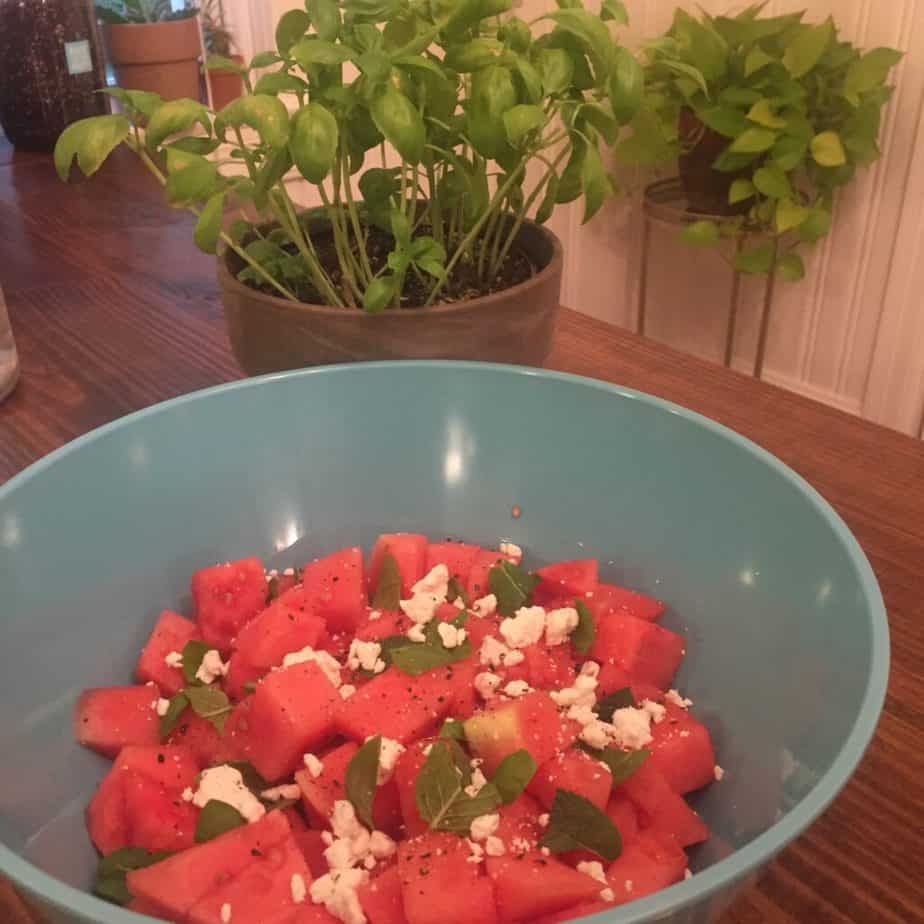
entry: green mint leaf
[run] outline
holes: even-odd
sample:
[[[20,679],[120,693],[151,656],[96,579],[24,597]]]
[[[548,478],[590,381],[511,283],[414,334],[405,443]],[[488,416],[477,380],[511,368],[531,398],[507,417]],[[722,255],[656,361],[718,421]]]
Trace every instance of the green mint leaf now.
[[[507,561],[501,561],[489,570],[488,580],[490,589],[497,599],[497,609],[503,616],[511,616],[520,608],[529,604],[532,593],[540,579],[537,575],[529,573],[517,566]]]
[[[621,852],[621,840],[619,832],[610,818],[586,798],[568,790],[558,789],[551,808],[549,825],[539,844],[556,853],[562,853],[581,848],[587,849],[609,862],[616,860]]]
[[[270,784],[263,778],[249,761],[229,761],[226,765],[238,771],[241,775],[244,785],[254,794],[258,796],[265,790],[270,788]]]
[[[182,652],[182,672],[187,684],[195,686],[203,686],[202,682],[196,676],[205,654],[210,650],[211,646],[202,641],[192,640],[185,645]]]
[[[451,576],[447,585],[447,601],[453,602],[459,597],[467,607],[470,601],[464,587],[461,583],[455,576]]]
[[[596,633],[595,624],[589,609],[582,600],[576,598],[574,602],[579,618],[578,624],[571,634],[570,639],[576,651],[582,655],[587,655],[593,646]]]
[[[345,793],[355,810],[357,818],[370,830],[374,830],[373,803],[377,786],[377,775],[380,761],[381,735],[376,735],[364,743],[356,752],[348,763],[345,774]]]
[[[243,687],[244,692],[251,694],[255,692],[257,684],[255,681],[249,681],[244,683],[242,689]]]
[[[523,792],[535,774],[538,766],[535,761],[527,750],[521,749],[509,755],[500,763],[492,777],[491,782],[498,792],[500,796],[502,804],[507,805],[515,801]]]
[[[635,706],[635,700],[629,686],[615,691],[609,694],[595,704],[593,710],[602,721],[607,722],[612,722],[613,713],[618,709],[626,708]]]
[[[198,818],[194,838],[196,843],[204,843],[246,823],[244,817],[234,808],[228,804],[214,799],[208,801],[201,811]]]
[[[439,737],[444,738],[449,738],[458,741],[465,741],[466,737],[464,727],[464,722],[459,720],[450,718],[445,720],[439,732]]]
[[[463,660],[469,657],[471,653],[471,645],[467,638],[463,643],[451,649],[430,642],[420,643],[408,642],[404,645],[394,649],[391,653],[392,663],[403,672],[412,676],[416,676],[430,670]]]
[[[189,700],[182,690],[170,699],[167,711],[160,719],[159,724],[159,734],[161,741],[165,740],[174,729],[180,717],[189,704]]]
[[[219,733],[223,732],[225,722],[233,707],[225,693],[219,689],[204,686],[202,687],[186,687],[183,691],[196,714],[212,723]]]
[[[174,851],[149,851],[141,848],[130,847],[117,850],[101,858],[97,867],[93,888],[94,894],[108,901],[121,905],[125,905],[132,901],[133,897],[126,884],[126,874],[130,871],[150,866],[172,855]]]
[[[383,555],[376,586],[372,601],[372,608],[394,611],[398,610],[401,593],[401,577],[397,562],[391,552],[387,550]]]
[[[650,755],[650,751],[644,749],[625,751],[611,746],[601,751],[582,744],[582,749],[591,756],[601,761],[607,765],[611,773],[614,786],[620,785],[630,777],[643,765]]]

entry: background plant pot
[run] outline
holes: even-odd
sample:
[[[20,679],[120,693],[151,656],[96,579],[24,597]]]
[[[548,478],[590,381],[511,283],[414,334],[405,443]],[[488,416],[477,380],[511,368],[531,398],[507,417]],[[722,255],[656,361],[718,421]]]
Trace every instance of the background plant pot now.
[[[233,352],[244,370],[252,375],[295,368],[344,362],[392,359],[465,359],[539,366],[549,353],[560,297],[563,257],[561,242],[550,230],[527,221],[519,233],[518,243],[539,269],[532,278],[507,290],[463,302],[418,309],[387,310],[373,317],[356,308],[337,308],[293,302],[259,292],[237,281],[236,274],[243,265],[238,255],[227,249],[218,259],[218,279]]]
[[[217,70],[210,70],[207,75],[211,87],[213,108],[216,112],[243,94],[243,81],[240,75],[231,71]],[[231,59],[241,65],[245,64],[242,55],[230,55]]]
[[[118,85],[124,88],[156,92],[166,99],[185,97],[198,99],[200,95],[200,81],[199,58],[202,50],[198,20],[195,16],[162,22],[137,24],[113,24],[105,26],[105,35]]]
[[[690,108],[685,108],[680,111],[678,126],[684,152],[678,158],[679,174],[690,211],[710,215],[736,215],[747,211],[750,203],[746,202],[730,205],[728,200],[731,184],[739,177],[752,175],[750,170],[727,173],[716,170],[712,165],[732,140],[707,127]]]

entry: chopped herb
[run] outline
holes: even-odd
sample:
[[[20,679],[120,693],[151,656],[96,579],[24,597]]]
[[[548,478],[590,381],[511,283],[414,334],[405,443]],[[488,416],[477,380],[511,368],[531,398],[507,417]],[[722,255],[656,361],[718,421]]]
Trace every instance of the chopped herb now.
[[[196,843],[204,843],[246,823],[244,818],[233,806],[215,799],[208,801],[199,814],[194,837]]]
[[[467,608],[469,604],[469,599],[466,591],[463,585],[455,576],[451,576],[448,582],[447,589],[447,601],[453,603],[459,597]]]
[[[450,738],[459,741],[464,741],[465,737],[464,722],[459,720],[450,718],[445,720],[439,732],[439,737],[446,738]]]
[[[346,796],[353,806],[357,817],[369,830],[374,830],[373,803],[377,786],[377,776],[380,762],[381,742],[381,735],[376,735],[364,743],[356,752],[348,763],[345,774],[345,788]]]
[[[634,774],[645,762],[650,755],[650,751],[643,749],[625,751],[612,746],[602,750],[595,749],[581,742],[578,746],[591,756],[605,763],[610,769],[614,786],[621,784]]]
[[[491,782],[500,794],[502,803],[506,805],[515,801],[523,792],[535,774],[537,766],[533,758],[527,750],[521,749],[509,755],[500,763],[492,777]]]
[[[372,601],[372,606],[377,609],[398,611],[401,595],[401,577],[397,562],[390,551],[386,550],[383,554],[375,591]]]
[[[96,895],[108,901],[121,905],[125,905],[132,901],[133,897],[127,886],[126,876],[128,872],[150,866],[172,855],[173,851],[149,851],[141,848],[127,847],[112,852],[100,859],[94,880],[93,891]]]
[[[212,723],[219,733],[223,732],[225,722],[233,707],[225,693],[219,689],[206,686],[201,687],[186,687],[183,692],[186,696],[190,705],[196,714]]]
[[[635,706],[635,700],[631,690],[628,686],[615,691],[609,694],[597,702],[593,709],[602,722],[611,722],[613,715],[616,710]]]
[[[554,853],[562,853],[581,848],[587,849],[611,863],[621,855],[621,840],[619,832],[610,818],[585,797],[564,789],[558,789],[551,808],[549,824],[539,844]]]
[[[165,741],[175,727],[182,714],[189,705],[189,700],[183,691],[181,691],[173,696],[169,701],[166,713],[160,717],[159,726],[159,734],[161,741]]]
[[[488,581],[490,589],[497,599],[497,609],[503,616],[511,616],[520,608],[530,603],[532,593],[540,579],[538,575],[530,573],[508,561],[501,561],[491,568],[488,575]]]
[[[197,678],[197,674],[205,655],[212,648],[207,643],[196,640],[190,640],[184,647],[182,653],[182,672],[188,685],[197,686],[203,686],[202,681]]]
[[[577,598],[574,602],[579,618],[578,624],[571,634],[570,639],[576,651],[582,655],[587,655],[594,643],[596,631],[594,621],[589,609],[583,601]]]

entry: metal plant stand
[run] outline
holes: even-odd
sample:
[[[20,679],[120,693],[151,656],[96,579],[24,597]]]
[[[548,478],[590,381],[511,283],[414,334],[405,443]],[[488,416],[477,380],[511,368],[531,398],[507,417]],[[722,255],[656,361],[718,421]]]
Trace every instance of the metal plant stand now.
[[[645,335],[649,280],[649,261],[653,226],[657,224],[678,228],[702,220],[724,221],[730,217],[689,211],[679,177],[654,182],[645,189],[643,203],[643,229],[636,330],[640,334]],[[763,373],[776,280],[775,272],[771,271],[767,278],[763,295],[757,346],[753,370],[754,376],[759,379]],[[743,274],[733,269],[724,348],[724,366],[731,367],[736,336]],[[735,256],[744,250],[747,235],[735,239]]]

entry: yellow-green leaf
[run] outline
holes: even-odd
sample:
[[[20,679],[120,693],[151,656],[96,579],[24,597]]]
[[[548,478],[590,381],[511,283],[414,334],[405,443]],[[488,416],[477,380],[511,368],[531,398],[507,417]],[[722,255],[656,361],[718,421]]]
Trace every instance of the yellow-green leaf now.
[[[54,154],[54,162],[57,173],[62,180],[66,181],[75,156],[82,172],[88,177],[96,172],[114,148],[127,137],[131,129],[129,121],[124,115],[101,115],[72,123],[61,133],[56,144]]]
[[[784,53],[783,64],[793,78],[798,79],[811,71],[818,63],[827,49],[834,35],[834,27],[832,19],[828,19],[825,23],[815,26],[802,26]]]
[[[778,136],[776,132],[762,127],[756,127],[745,130],[733,143],[728,150],[732,153],[740,153],[744,154],[759,153],[770,149],[774,144]]]
[[[784,171],[777,166],[771,165],[759,168],[754,172],[753,184],[756,189],[765,196],[776,199],[786,199],[792,197],[792,187]]]
[[[781,257],[777,263],[777,269],[781,277],[789,281],[799,281],[805,277],[805,266],[801,256],[795,253],[788,253]]]
[[[284,57],[288,55],[294,44],[303,37],[312,23],[306,10],[292,9],[285,13],[280,19],[277,25],[275,34],[276,44],[280,54]]]
[[[175,133],[187,130],[198,123],[210,134],[211,128],[206,107],[197,101],[190,99],[183,98],[166,101],[156,109],[147,126],[145,133],[145,143],[149,150],[155,151],[167,137]]]
[[[768,65],[774,62],[775,59],[761,49],[759,46],[755,46],[748,54],[745,60],[745,76],[749,77],[756,73]]]
[[[775,114],[772,110],[768,100],[762,99],[753,105],[747,114],[747,118],[751,121],[771,129],[780,129],[785,128],[787,124],[786,120]]]
[[[216,252],[221,226],[225,196],[224,191],[215,194],[208,200],[199,217],[194,230],[194,240],[199,249],[208,254],[212,254]]]
[[[320,103],[312,102],[299,109],[291,123],[289,146],[293,160],[300,173],[312,183],[320,183],[331,171],[336,156],[339,136],[337,121],[332,113]]]
[[[777,205],[775,215],[775,227],[780,234],[798,227],[811,215],[810,209],[796,203],[791,199],[781,199]]]
[[[816,135],[813,139],[810,146],[813,157],[818,164],[825,167],[837,167],[846,164],[846,154],[839,135],[833,131],[826,131]]]
[[[746,179],[737,179],[731,185],[729,193],[729,204],[735,204],[741,202],[753,197],[756,191],[754,184],[750,181]]]
[[[216,130],[221,126],[239,127],[245,125],[257,131],[263,141],[272,148],[283,148],[287,143],[289,135],[289,122],[288,111],[283,103],[276,97],[267,95],[246,95],[234,100],[223,108],[216,118]]]
[[[680,233],[681,239],[688,243],[700,246],[710,246],[718,243],[720,236],[718,225],[714,221],[706,220],[700,220],[685,226]]]

